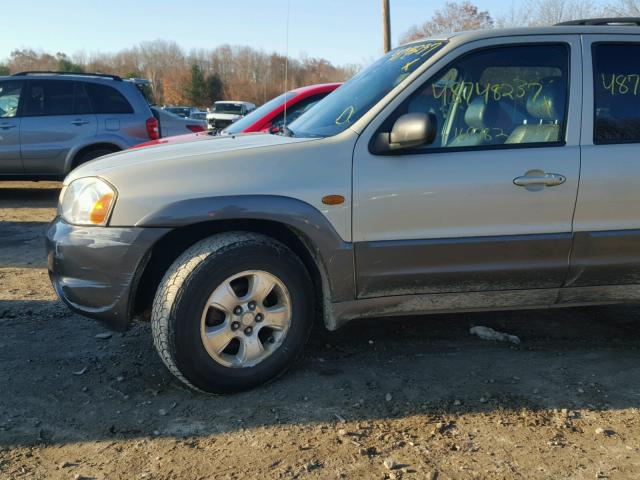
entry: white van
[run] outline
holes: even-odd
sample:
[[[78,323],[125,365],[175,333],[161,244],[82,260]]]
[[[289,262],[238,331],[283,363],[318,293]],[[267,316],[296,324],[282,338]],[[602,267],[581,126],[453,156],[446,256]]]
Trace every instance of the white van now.
[[[241,101],[218,101],[209,109],[206,116],[208,129],[218,131],[225,128],[254,110],[256,109],[256,105],[252,103]]]

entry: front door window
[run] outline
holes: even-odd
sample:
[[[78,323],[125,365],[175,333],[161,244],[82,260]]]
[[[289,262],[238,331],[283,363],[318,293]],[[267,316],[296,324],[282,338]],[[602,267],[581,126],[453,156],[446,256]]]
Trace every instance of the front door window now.
[[[6,82],[0,82],[0,118],[12,118],[17,116],[18,109],[22,90],[22,82],[8,81]]]
[[[557,144],[563,141],[567,100],[568,66],[568,48],[561,45],[527,45],[492,48],[466,55],[428,82],[408,99],[382,127],[382,131],[390,128],[398,117],[405,113],[420,112],[431,113],[437,120],[437,135],[433,144],[417,149],[488,148],[526,144]]]

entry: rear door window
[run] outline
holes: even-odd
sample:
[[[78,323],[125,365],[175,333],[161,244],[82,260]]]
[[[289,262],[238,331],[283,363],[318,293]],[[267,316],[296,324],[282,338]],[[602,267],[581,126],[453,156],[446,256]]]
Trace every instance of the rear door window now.
[[[83,83],[79,82],[75,83],[74,108],[74,114],[80,115],[92,113],[92,109],[90,100]]]
[[[621,44],[599,43],[592,46],[594,81],[594,144],[640,143],[640,44]]]
[[[25,101],[24,116],[46,116],[77,115],[92,114],[92,109],[91,104],[87,93],[84,86],[81,82],[55,80],[29,80]]]
[[[127,100],[119,91],[112,87],[106,85],[86,82],[85,86],[91,101],[94,113],[99,114],[128,114],[133,113],[133,109]]]
[[[27,94],[25,100],[25,116],[54,116],[73,115],[75,86],[75,82],[70,81],[48,80],[31,80],[28,84]]]

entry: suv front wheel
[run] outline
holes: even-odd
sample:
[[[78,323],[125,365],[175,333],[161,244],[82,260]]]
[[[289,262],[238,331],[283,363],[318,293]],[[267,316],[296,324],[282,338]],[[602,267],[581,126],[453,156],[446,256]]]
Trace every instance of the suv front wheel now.
[[[73,166],[75,168],[94,159],[114,153],[118,151],[116,148],[102,147],[97,147],[80,154],[75,160]]]
[[[190,387],[212,393],[227,393],[248,389],[269,381],[285,371],[302,351],[312,327],[314,312],[312,283],[305,267],[297,256],[283,244],[263,235],[240,232],[233,232],[214,236],[198,242],[182,254],[172,265],[163,278],[154,299],[151,324],[155,346],[165,364],[173,374]]]

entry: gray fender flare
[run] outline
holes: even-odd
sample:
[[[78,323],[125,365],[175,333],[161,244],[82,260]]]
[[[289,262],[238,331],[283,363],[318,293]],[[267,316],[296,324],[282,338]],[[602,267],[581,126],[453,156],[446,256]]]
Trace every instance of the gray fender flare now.
[[[328,302],[349,301],[355,299],[354,252],[352,244],[344,241],[323,214],[311,205],[303,201],[289,197],[273,195],[239,195],[237,196],[221,196],[182,200],[167,205],[141,219],[135,226],[140,227],[178,228],[199,223],[228,220],[265,220],[283,224],[299,236],[316,262],[323,278],[325,294],[325,308]],[[332,321],[325,317],[328,329],[336,328]]]

